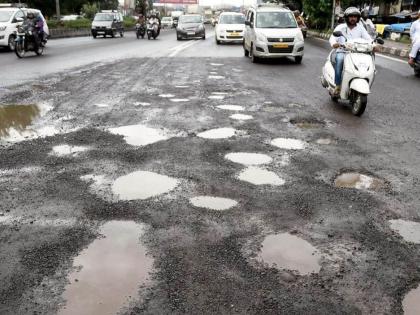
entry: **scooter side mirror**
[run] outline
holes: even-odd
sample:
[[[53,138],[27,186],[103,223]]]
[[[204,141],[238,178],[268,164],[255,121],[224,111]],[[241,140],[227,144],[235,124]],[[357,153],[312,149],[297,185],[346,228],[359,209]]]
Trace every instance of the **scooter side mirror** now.
[[[344,34],[340,31],[335,31],[334,33],[333,31],[333,36],[338,37],[344,36],[342,35]]]
[[[383,45],[385,43],[383,39],[381,38],[377,38],[376,41],[378,44]]]

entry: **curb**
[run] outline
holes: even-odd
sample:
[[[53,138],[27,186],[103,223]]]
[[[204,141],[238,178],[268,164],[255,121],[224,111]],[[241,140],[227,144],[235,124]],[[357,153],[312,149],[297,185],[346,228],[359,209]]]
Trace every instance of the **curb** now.
[[[393,47],[383,46],[381,52],[382,53],[399,57],[405,58],[409,56],[410,49],[401,49]],[[309,35],[313,37],[314,37],[328,40],[331,35],[331,33],[326,32],[322,32],[310,31],[309,29],[308,34]]]

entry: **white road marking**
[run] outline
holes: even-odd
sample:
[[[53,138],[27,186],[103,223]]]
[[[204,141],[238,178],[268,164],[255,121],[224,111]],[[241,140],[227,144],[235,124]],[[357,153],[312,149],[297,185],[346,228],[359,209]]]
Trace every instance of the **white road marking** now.
[[[201,40],[193,40],[174,47],[170,49],[173,52],[168,56],[170,57],[174,57],[179,53],[184,50],[192,46],[201,42],[203,41]],[[210,38],[214,36],[214,34],[210,34],[212,35],[208,35],[207,38]]]
[[[377,54],[375,55],[389,60],[390,60],[406,64],[408,65],[408,61],[405,61],[397,58],[391,57],[381,54]]]

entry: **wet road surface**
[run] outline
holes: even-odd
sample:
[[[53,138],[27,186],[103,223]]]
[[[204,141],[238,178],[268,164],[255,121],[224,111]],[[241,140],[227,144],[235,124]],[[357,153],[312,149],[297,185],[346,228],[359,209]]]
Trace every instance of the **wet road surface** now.
[[[309,38],[303,65],[286,60],[253,64],[244,57],[240,46],[215,44],[214,39],[177,42],[173,31],[167,31],[156,41],[138,41],[130,34],[121,40],[81,38],[50,41],[47,56],[19,60],[12,54],[0,52],[0,62],[11,75],[1,77],[0,108],[0,314],[105,314],[234,314],[414,314],[419,308],[420,261],[419,228],[420,128],[417,121],[420,116],[418,81],[404,63],[377,56],[378,74],[366,113],[360,118],[354,117],[345,105],[332,103],[319,81],[320,70],[328,52],[325,42]]]

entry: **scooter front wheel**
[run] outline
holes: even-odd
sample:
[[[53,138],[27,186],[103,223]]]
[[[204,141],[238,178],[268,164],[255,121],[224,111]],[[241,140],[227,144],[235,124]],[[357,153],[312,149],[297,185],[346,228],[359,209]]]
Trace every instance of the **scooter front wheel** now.
[[[352,106],[352,111],[353,115],[358,116],[360,117],[364,112],[366,108],[367,104],[367,96],[368,95],[355,92],[354,91],[355,94],[354,99],[353,99],[351,104]]]

